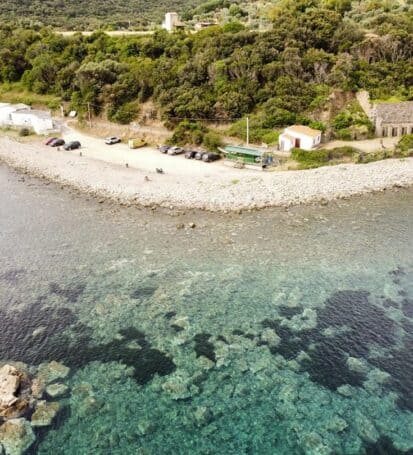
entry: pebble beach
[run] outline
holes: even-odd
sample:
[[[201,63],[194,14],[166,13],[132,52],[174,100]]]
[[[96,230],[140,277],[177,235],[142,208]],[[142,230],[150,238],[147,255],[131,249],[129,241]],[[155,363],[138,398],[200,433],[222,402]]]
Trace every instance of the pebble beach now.
[[[79,151],[71,152],[50,148],[38,143],[23,143],[3,136],[0,140],[0,161],[22,172],[67,186],[100,198],[113,200],[129,205],[171,207],[179,209],[188,208],[216,211],[234,211],[314,203],[325,203],[331,200],[394,188],[407,187],[413,185],[413,158],[386,160],[363,165],[345,164],[301,171],[265,172],[243,169],[234,169],[221,164],[189,163],[181,157],[167,157],[161,154],[155,158],[165,170],[165,174],[157,174],[155,170],[141,169],[136,165],[121,165],[115,151],[111,153],[102,147],[103,159],[97,158],[97,151],[89,157],[87,148],[80,156]],[[166,158],[174,167],[164,166]],[[124,154],[137,152],[125,150]],[[195,164],[193,173],[190,164]]]

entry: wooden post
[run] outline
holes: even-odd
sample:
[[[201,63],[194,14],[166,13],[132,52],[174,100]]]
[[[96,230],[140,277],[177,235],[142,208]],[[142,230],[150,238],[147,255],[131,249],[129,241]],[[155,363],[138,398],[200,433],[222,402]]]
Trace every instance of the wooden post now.
[[[92,128],[91,115],[90,103],[88,102],[87,104],[88,108],[88,114],[89,124],[89,128]]]

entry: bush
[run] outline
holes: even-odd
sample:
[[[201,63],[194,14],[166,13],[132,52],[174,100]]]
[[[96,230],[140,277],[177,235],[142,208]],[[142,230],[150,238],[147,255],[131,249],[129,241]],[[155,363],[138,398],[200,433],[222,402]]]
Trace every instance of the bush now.
[[[171,143],[175,144],[184,145],[189,144],[200,145],[204,140],[204,134],[208,131],[201,123],[192,121],[185,120],[180,122],[175,129],[171,139]]]
[[[310,121],[309,126],[311,128],[319,130],[323,132],[323,134],[326,130],[326,126],[323,122],[319,121]]]
[[[20,129],[18,133],[20,137],[26,137],[30,135],[31,133],[29,129],[24,127]]]
[[[352,147],[346,146],[342,147],[338,147],[333,149],[322,149],[307,151],[300,149],[293,149],[291,153],[291,157],[299,163],[301,168],[310,168],[319,167],[327,164],[331,160],[338,159],[342,159],[346,157],[354,157],[358,155],[358,150]]]
[[[262,135],[262,142],[263,142],[269,145],[273,145],[278,144],[279,137],[280,133],[275,131],[271,131]]]
[[[137,116],[139,112],[139,108],[132,103],[127,103],[117,108],[111,107],[108,111],[108,120],[121,124],[128,124],[132,122]]]
[[[203,144],[208,150],[212,151],[216,151],[218,147],[222,146],[222,142],[220,137],[217,133],[209,132],[204,135],[203,140]]]
[[[353,136],[351,130],[348,128],[342,128],[344,129],[337,130],[336,133],[337,138],[341,140],[346,141],[353,140]]]
[[[348,146],[344,146],[342,147],[337,147],[333,149],[329,150],[329,159],[338,159],[346,157],[353,157],[358,151],[356,148]]]
[[[291,157],[296,161],[302,165],[307,168],[313,167],[317,167],[321,166],[325,164],[329,161],[330,157],[330,151],[323,149],[317,150],[307,151],[300,149],[293,149],[291,152]]]
[[[406,151],[413,150],[413,134],[409,134],[404,136],[399,140],[399,141],[397,145],[397,149],[401,151]]]

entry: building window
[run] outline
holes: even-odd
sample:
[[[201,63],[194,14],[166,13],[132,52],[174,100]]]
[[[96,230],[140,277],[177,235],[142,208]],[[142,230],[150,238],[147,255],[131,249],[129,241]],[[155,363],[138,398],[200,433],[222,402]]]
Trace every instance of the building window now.
[[[387,137],[388,135],[388,128],[386,127],[385,126],[382,130],[382,135],[383,137]]]
[[[398,134],[398,129],[397,127],[393,127],[392,130],[392,137],[396,137]]]
[[[401,130],[401,135],[403,136],[407,134],[407,129],[406,127],[402,127]]]

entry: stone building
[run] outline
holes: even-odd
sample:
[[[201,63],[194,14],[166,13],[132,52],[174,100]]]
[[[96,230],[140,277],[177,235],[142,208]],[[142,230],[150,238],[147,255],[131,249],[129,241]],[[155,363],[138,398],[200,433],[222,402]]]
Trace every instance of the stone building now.
[[[408,134],[413,134],[413,101],[409,101],[396,103],[371,103],[368,92],[364,91],[357,92],[357,99],[360,105],[368,117],[375,127],[375,133],[377,137],[399,137]]]
[[[413,101],[406,101],[408,102],[392,103],[382,103],[374,105],[373,112],[373,122],[375,126],[375,132],[378,137],[396,137],[408,134],[413,134]]]

